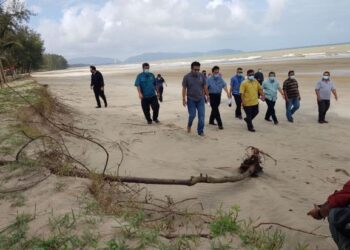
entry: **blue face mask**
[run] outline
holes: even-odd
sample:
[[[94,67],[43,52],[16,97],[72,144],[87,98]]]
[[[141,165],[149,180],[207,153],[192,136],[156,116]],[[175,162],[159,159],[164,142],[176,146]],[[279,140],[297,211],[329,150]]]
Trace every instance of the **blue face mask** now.
[[[219,74],[215,74],[212,76],[216,79],[217,79],[221,76]]]
[[[248,76],[248,79],[252,81],[256,79],[255,78],[252,74],[251,76]]]
[[[270,78],[269,76],[269,80],[272,82],[276,81],[275,80],[275,77],[271,76]]]

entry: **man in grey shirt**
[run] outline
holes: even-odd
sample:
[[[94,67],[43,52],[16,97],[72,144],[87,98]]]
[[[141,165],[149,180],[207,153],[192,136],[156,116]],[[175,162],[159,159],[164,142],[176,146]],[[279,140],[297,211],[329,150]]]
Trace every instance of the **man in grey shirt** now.
[[[331,94],[332,92],[336,100],[338,99],[337,93],[334,85],[332,81],[330,81],[330,72],[327,71],[323,73],[322,81],[321,79],[317,84],[315,89],[317,98],[319,115],[318,122],[321,124],[328,123],[325,119],[326,113],[330,106],[330,102]]]
[[[184,76],[182,84],[182,89],[183,105],[188,108],[189,117],[187,130],[190,134],[193,121],[196,116],[197,111],[198,113],[198,124],[197,131],[199,136],[204,136],[205,111],[205,102],[209,99],[208,88],[204,76],[200,72],[200,62],[193,62],[191,65],[191,72]]]

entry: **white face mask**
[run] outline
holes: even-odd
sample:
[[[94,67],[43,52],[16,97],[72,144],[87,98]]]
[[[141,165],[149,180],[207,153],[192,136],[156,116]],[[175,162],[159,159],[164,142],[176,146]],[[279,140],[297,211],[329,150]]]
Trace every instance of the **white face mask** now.
[[[290,78],[291,79],[295,79],[295,75],[291,75]]]
[[[330,77],[325,75],[323,77],[324,80],[329,80]]]
[[[248,76],[248,79],[252,81],[255,80],[254,76]]]
[[[269,77],[270,81],[275,81],[275,77],[273,76],[271,76]]]
[[[149,69],[144,69],[144,73],[149,73]]]

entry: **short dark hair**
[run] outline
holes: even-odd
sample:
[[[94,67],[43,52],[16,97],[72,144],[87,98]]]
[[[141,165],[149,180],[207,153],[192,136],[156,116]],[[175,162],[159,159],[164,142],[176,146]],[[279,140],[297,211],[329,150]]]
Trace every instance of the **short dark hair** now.
[[[236,71],[242,71],[244,70],[240,67],[238,67]]]
[[[214,72],[216,70],[220,70],[219,66],[215,66],[212,68],[212,72]]]
[[[324,74],[328,74],[330,77],[330,72],[329,71],[325,71],[323,74],[324,76]]]
[[[192,61],[191,68],[192,69],[197,66],[198,67],[200,67],[201,64],[199,62],[195,61],[193,63]]]
[[[249,75],[255,72],[254,71],[253,69],[249,69],[247,72],[247,75]]]
[[[276,76],[276,73],[272,71],[270,73],[269,71],[269,76],[273,75]]]
[[[158,74],[157,77],[160,77],[161,75],[162,74]]]
[[[92,65],[90,67],[91,70],[96,70],[96,67]]]
[[[288,76],[292,75],[290,74],[295,74],[294,70],[291,70],[288,72]]]
[[[142,64],[142,68],[149,67],[149,63],[146,62]]]

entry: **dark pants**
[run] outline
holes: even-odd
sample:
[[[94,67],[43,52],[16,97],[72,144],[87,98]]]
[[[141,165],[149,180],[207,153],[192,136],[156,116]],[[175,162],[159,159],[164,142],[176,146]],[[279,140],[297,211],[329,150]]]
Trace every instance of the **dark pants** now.
[[[318,105],[319,119],[318,117],[319,122],[325,121],[325,117],[328,110],[330,106],[330,100],[320,100],[319,102],[318,100]]]
[[[211,113],[209,121],[210,124],[213,124],[216,119],[217,122],[219,127],[222,127],[222,122],[219,110],[219,106],[221,102],[221,94],[210,94],[210,105],[212,110]]]
[[[94,92],[98,108],[99,107],[101,107],[101,103],[99,98],[101,97],[103,100],[106,107],[107,107],[107,102],[106,97],[103,90],[100,89],[102,88],[94,88],[93,90]]]
[[[159,86],[158,88],[159,94],[159,101],[162,102],[163,102],[163,95],[164,87],[163,86]]]
[[[152,121],[150,113],[150,108],[152,108],[153,112],[153,121],[154,121],[158,120],[159,110],[159,105],[158,101],[157,96],[153,96],[155,97],[144,97],[141,102],[142,109],[145,117],[148,122]]]
[[[247,124],[248,130],[254,129],[253,123],[252,122],[255,117],[256,117],[259,112],[259,106],[257,105],[253,105],[255,106],[248,106],[244,107],[244,110],[246,114],[246,116],[245,120]]]
[[[241,108],[242,103],[241,96],[239,95],[234,94],[234,96],[233,94],[236,105],[235,116],[236,118],[240,118],[242,117]]]
[[[349,235],[350,229],[350,221],[348,218],[347,213],[348,215],[350,208],[350,204],[348,207],[342,208],[332,208],[329,213],[328,219],[329,223],[329,226],[332,236],[333,239],[337,245],[339,250],[349,250],[350,248],[350,239]]]
[[[274,101],[270,101],[272,100],[265,99],[267,106],[268,107],[267,110],[265,117],[266,120],[270,120],[270,118],[271,116],[273,120],[276,124],[278,122],[275,111],[275,106],[276,102]]]

